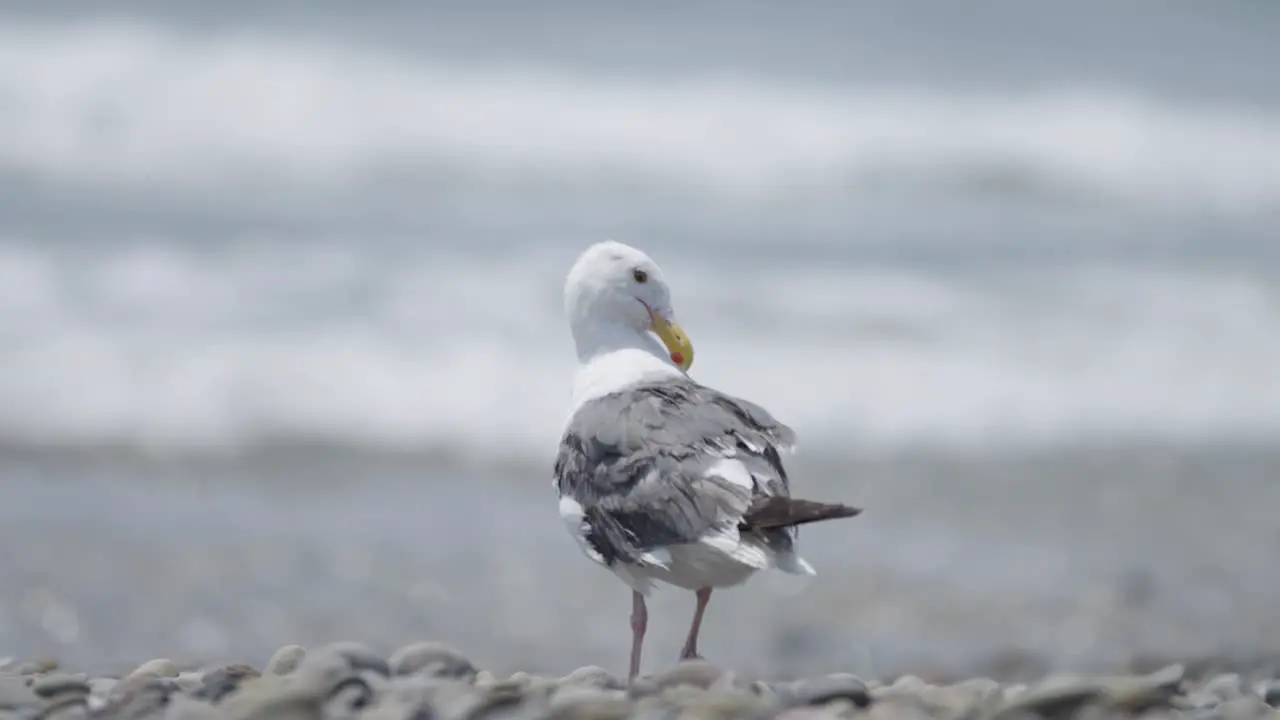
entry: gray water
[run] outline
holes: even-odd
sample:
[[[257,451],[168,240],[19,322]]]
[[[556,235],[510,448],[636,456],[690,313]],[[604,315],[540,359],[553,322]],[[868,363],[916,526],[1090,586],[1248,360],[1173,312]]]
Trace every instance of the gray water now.
[[[156,655],[259,659],[281,643],[356,638],[388,646],[416,638],[446,639],[499,667],[621,666],[626,646],[627,589],[580,555],[555,516],[549,468],[567,405],[573,359],[559,307],[562,276],[584,245],[609,236],[650,250],[672,280],[677,311],[698,349],[697,379],[763,403],[801,435],[794,476],[803,494],[865,506],[863,517],[804,532],[805,553],[821,573],[802,593],[765,577],[712,601],[705,653],[774,672],[978,667],[995,652],[1021,650],[1060,666],[1117,665],[1142,654],[1249,655],[1279,642],[1275,450],[1280,431],[1280,100],[1274,80],[1280,12],[1269,3],[1078,3],[1041,6],[985,0],[959,8],[920,2],[704,3],[669,11],[607,8],[591,3],[473,4],[447,9],[410,3],[7,3],[0,13],[0,631],[0,652],[110,666]],[[675,590],[655,599],[652,662],[674,656],[692,601]]]

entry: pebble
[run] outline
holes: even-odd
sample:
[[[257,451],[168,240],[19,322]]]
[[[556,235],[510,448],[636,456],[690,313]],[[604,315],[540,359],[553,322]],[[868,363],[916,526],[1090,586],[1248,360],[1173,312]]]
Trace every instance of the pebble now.
[[[37,678],[31,685],[31,690],[39,697],[48,699],[67,694],[73,694],[86,696],[90,695],[91,689],[86,676],[82,674],[49,674]]]
[[[1280,680],[1273,680],[1264,684],[1263,689],[1258,693],[1270,707],[1276,708],[1280,708]]]
[[[156,658],[143,663],[130,673],[128,677],[134,677],[145,676],[165,678],[168,677],[177,677],[179,673],[178,667],[172,660],[165,658]]]
[[[476,679],[477,670],[468,658],[449,646],[434,642],[419,642],[402,647],[394,652],[389,661],[391,672],[397,675],[423,674],[428,676],[461,679],[472,682]]]
[[[1262,698],[1250,694],[1228,700],[1219,705],[1215,710],[1216,714],[1224,720],[1252,720],[1274,716],[1272,708],[1265,703]]]
[[[597,688],[616,690],[625,689],[626,685],[622,680],[603,668],[596,666],[584,666],[573,671],[559,680],[561,685],[574,685]]]
[[[695,659],[683,661],[668,669],[647,678],[653,689],[659,690],[682,685],[689,685],[705,690],[718,680],[724,675],[725,671],[716,665],[706,660]]]
[[[677,663],[629,683],[606,668],[588,664],[558,678],[518,672],[502,679],[448,646],[430,642],[412,643],[385,657],[363,643],[338,642],[308,652],[296,644],[280,648],[262,670],[236,663],[183,672],[172,659],[147,660],[119,680],[60,671],[54,662],[31,663],[9,660],[0,673],[0,720],[351,720],[729,720],[733,719],[834,720],[841,717],[868,720],[1106,720],[1137,717],[1200,720],[1280,720],[1280,679],[1248,671],[1189,678],[1183,665],[1171,665],[1149,674],[1102,677],[1049,676],[1026,684],[1003,684],[987,677],[935,685],[915,675],[865,680],[845,672],[779,682],[740,680],[734,670],[702,659]]]
[[[1240,675],[1235,673],[1230,673],[1217,676],[1207,681],[1201,691],[1213,694],[1223,700],[1227,700],[1242,697],[1244,690],[1244,682]]]
[[[390,664],[387,659],[379,655],[371,648],[361,643],[353,642],[338,642],[319,648],[318,653],[327,653],[337,655],[345,660],[352,670],[372,673],[388,678],[391,674]]]
[[[865,683],[858,677],[848,674],[833,674],[827,676],[790,683],[783,691],[779,692],[780,700],[787,705],[794,706],[804,705],[809,706],[824,705],[837,700],[846,700],[855,706],[860,708],[868,706],[872,699]]]
[[[282,676],[293,673],[306,656],[305,649],[297,645],[287,645],[278,649],[269,660],[263,674]]]
[[[192,690],[182,687],[196,698],[215,704],[219,702],[228,695],[234,692],[247,680],[261,677],[260,673],[248,665],[240,664],[232,664],[207,671],[196,675],[197,681],[196,687]],[[180,675],[179,681],[183,680]]]

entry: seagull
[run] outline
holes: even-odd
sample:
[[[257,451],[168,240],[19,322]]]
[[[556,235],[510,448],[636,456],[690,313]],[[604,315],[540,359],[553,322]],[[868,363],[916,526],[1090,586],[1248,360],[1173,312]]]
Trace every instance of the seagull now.
[[[772,569],[795,575],[815,575],[814,568],[797,553],[797,525],[858,515],[862,510],[842,504],[793,499],[780,454],[793,448],[796,434],[762,407],[698,383],[687,374],[694,357],[693,346],[675,318],[670,291],[659,267],[643,251],[612,240],[593,244],[580,255],[567,275],[564,291],[565,308],[579,363],[573,383],[572,410],[561,438],[553,473],[559,512],[583,553],[624,581],[632,590],[630,681],[638,676],[648,616],[645,600],[657,581],[695,592],[696,605],[680,660],[698,659],[698,634],[713,589],[739,586],[759,570]]]

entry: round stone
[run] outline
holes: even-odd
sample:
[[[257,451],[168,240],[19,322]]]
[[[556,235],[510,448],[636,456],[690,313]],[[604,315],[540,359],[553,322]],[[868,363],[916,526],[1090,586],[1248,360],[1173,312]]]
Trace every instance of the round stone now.
[[[620,720],[631,715],[631,705],[628,701],[625,693],[608,691],[584,685],[576,685],[554,693],[550,701],[551,716],[566,718],[595,718]]]
[[[525,671],[516,671],[509,676],[506,680],[508,682],[518,683],[526,687],[532,684],[534,679],[532,675]]]
[[[1224,700],[1237,698],[1242,696],[1244,688],[1244,681],[1238,673],[1226,673],[1214,677],[1204,684],[1200,691],[1214,694]]]
[[[576,686],[615,690],[620,690],[626,687],[625,683],[608,671],[598,666],[585,666],[574,670],[559,680],[560,684],[566,686]]]
[[[859,678],[850,674],[833,674],[827,676],[796,681],[788,685],[785,692],[778,693],[791,705],[824,705],[835,700],[847,700],[857,707],[865,707],[870,704],[871,698],[865,683]]]
[[[140,677],[144,676],[166,678],[175,678],[179,674],[179,670],[175,663],[171,660],[166,658],[157,658],[148,661],[140,665],[131,672],[128,677]]]
[[[1194,691],[1186,695],[1182,702],[1186,709],[1197,710],[1206,710],[1214,708],[1223,701],[1217,694],[1200,691]]]
[[[397,675],[422,674],[431,677],[451,678],[474,682],[477,670],[470,660],[454,649],[441,643],[431,642],[418,642],[403,647],[394,652],[390,659],[390,670]]]
[[[88,695],[92,691],[85,675],[79,674],[52,673],[37,678],[31,685],[32,691],[41,698],[51,698],[65,694]]]
[[[253,668],[244,664],[233,664],[206,671],[200,675],[198,688],[193,692],[194,697],[216,704],[228,695],[236,691],[245,680],[260,677],[259,673]]]
[[[287,645],[278,649],[271,657],[266,666],[264,674],[273,675],[287,675],[295,671],[307,654],[305,649],[297,645]]]
[[[57,661],[49,659],[42,659],[21,663],[17,668],[17,673],[23,675],[34,675],[52,672],[58,669],[59,665]]]
[[[700,659],[683,661],[672,667],[655,675],[650,678],[659,690],[682,685],[690,685],[705,690],[718,680],[724,673],[723,669],[711,662]]]
[[[317,652],[325,652],[335,654],[343,658],[353,670],[360,672],[370,672],[385,677],[389,677],[391,673],[389,662],[367,645],[356,642],[336,642],[323,647]]]
[[[1280,680],[1276,680],[1271,682],[1260,694],[1264,701],[1270,706],[1274,708],[1280,708]]]
[[[203,674],[195,671],[182,672],[174,679],[174,683],[178,690],[186,694],[192,694],[198,691],[202,687],[203,679]]]
[[[1225,701],[1212,710],[1215,716],[1229,720],[1248,720],[1268,718],[1274,716],[1274,711],[1262,699],[1252,695],[1247,695]]]
[[[165,708],[174,689],[172,680],[145,674],[131,674],[114,686],[105,706],[101,709],[101,714],[108,717],[129,718],[141,718],[154,713],[160,713]]]

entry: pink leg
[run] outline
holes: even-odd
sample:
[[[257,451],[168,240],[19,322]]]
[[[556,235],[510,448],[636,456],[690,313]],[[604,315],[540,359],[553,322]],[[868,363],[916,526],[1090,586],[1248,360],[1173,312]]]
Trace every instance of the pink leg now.
[[[633,591],[633,608],[630,622],[633,635],[630,662],[629,680],[634,680],[639,673],[641,658],[642,645],[647,626],[647,610],[644,597],[641,593]]]
[[[688,636],[680,657],[681,660],[696,659],[700,658],[697,651],[697,641],[701,623],[712,592],[712,588],[702,588],[696,592],[696,606]]]

